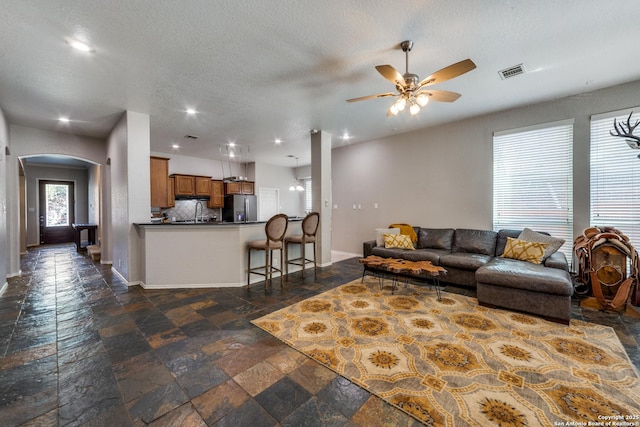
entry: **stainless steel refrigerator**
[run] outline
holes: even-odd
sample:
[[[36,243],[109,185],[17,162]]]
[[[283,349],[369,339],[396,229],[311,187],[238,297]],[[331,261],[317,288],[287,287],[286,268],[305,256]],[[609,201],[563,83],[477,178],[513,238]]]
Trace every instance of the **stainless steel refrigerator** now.
[[[224,203],[222,219],[227,222],[244,222],[257,221],[257,199],[255,195],[224,195]]]

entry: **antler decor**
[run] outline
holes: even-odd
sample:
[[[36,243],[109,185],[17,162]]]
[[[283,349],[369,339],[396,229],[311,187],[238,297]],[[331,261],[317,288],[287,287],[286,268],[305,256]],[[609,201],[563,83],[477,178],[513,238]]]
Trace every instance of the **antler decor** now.
[[[640,136],[633,135],[634,130],[640,123],[640,121],[636,121],[632,126],[631,121],[633,111],[632,111],[627,119],[626,123],[617,123],[614,118],[614,126],[615,132],[610,130],[610,135],[620,137],[626,138],[625,140],[631,149],[640,149]]]

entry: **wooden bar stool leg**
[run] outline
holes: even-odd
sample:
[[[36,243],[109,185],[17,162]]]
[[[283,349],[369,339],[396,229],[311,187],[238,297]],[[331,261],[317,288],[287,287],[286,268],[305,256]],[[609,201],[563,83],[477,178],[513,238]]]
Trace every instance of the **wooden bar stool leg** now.
[[[286,262],[285,258],[283,258],[283,250],[281,246],[280,251],[280,285],[282,289],[283,284],[284,268],[285,268],[283,264],[284,263]]]
[[[315,241],[312,243],[313,247],[313,253],[314,273],[314,277],[316,276],[317,270],[317,262],[316,245]]]
[[[301,251],[302,263],[301,261],[302,267],[302,276],[303,280],[305,278],[306,262],[306,256],[305,249],[306,245],[303,238],[303,240],[301,244]]]
[[[289,281],[288,280],[288,265],[289,265],[288,261],[289,257],[288,252],[288,241],[287,243],[285,239],[284,246],[284,252],[285,254],[284,265],[282,266],[284,269],[286,276],[285,280]]]
[[[248,251],[248,255],[247,272],[247,284],[248,288],[250,284],[251,266],[251,260],[250,262],[251,256],[251,250],[249,247]]]
[[[265,289],[267,286],[267,284],[271,285],[271,272],[270,256],[270,251],[267,247],[267,249],[265,249]]]

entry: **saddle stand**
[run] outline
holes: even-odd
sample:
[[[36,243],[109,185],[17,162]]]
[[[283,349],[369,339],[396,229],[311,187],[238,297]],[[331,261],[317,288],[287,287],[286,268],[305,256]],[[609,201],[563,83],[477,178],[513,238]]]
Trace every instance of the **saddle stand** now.
[[[585,230],[574,242],[574,253],[578,266],[578,281],[590,287],[592,296],[586,298],[581,301],[581,307],[599,310],[611,311],[636,317],[640,317],[640,310],[631,303],[638,304],[638,294],[639,262],[638,254],[625,235],[615,228],[609,227],[592,227]]]

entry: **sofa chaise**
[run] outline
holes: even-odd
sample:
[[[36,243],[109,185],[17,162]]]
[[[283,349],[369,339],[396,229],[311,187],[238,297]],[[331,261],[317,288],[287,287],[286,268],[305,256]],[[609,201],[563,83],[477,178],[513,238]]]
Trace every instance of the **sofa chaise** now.
[[[524,234],[522,230],[502,230],[498,231],[448,228],[442,229],[419,227],[413,227],[417,239],[411,248],[385,247],[383,242],[374,240],[363,242],[363,256],[373,255],[417,261],[427,260],[446,269],[448,273],[441,280],[449,283],[476,288],[479,305],[491,307],[499,307],[534,314],[561,323],[568,324],[571,316],[571,298],[573,294],[573,286],[569,272],[566,256],[561,252],[557,251],[559,239],[553,239],[546,233],[538,233],[525,230],[537,236],[549,236],[548,240],[555,240],[555,251],[546,243],[535,247],[546,252],[539,264],[503,256],[507,245],[522,243],[519,237]]]

